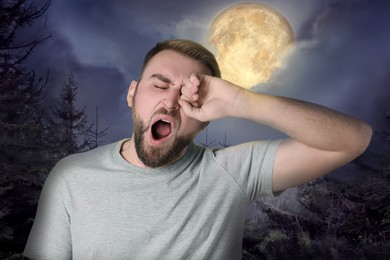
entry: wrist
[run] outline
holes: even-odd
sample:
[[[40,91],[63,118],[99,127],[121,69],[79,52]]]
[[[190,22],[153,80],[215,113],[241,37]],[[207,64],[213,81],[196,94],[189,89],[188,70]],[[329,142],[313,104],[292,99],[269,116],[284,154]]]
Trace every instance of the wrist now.
[[[250,103],[253,98],[252,96],[256,94],[246,89],[239,87],[239,91],[237,93],[236,97],[232,102],[230,108],[230,116],[234,117],[243,118],[247,118],[249,117],[248,112],[250,112]]]

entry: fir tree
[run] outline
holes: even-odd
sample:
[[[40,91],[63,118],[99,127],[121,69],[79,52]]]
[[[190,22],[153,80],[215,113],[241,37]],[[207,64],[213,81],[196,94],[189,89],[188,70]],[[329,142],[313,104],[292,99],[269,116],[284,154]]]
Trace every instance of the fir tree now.
[[[94,149],[104,142],[105,141],[100,140],[100,139],[108,134],[107,131],[110,128],[108,127],[104,128],[106,129],[100,130],[99,129],[99,108],[100,107],[96,106],[96,117],[95,122],[91,125],[94,126],[94,129],[89,129],[87,132],[87,136],[89,137],[88,141],[88,145],[90,150]]]
[[[21,30],[29,26],[44,14],[50,5],[50,0],[38,8],[32,1],[24,0],[10,0],[8,1],[0,1],[0,166],[0,258],[5,258],[12,251],[22,250],[31,225],[28,219],[35,213],[31,209],[36,202],[36,198],[47,171],[44,160],[45,154],[43,143],[45,133],[45,129],[42,123],[42,112],[38,106],[44,95],[43,91],[48,77],[38,77],[35,72],[27,70],[24,63],[36,47],[50,36],[41,31],[31,40],[20,41]]]
[[[56,118],[52,121],[55,132],[56,138],[58,142],[56,146],[57,148],[57,156],[62,157],[71,154],[83,151],[88,145],[87,140],[81,141],[82,136],[87,134],[91,127],[87,125],[86,107],[80,108],[76,108],[76,102],[78,91],[78,85],[72,73],[70,73],[67,80],[64,84],[61,96],[61,106],[54,106],[52,109],[53,114]]]

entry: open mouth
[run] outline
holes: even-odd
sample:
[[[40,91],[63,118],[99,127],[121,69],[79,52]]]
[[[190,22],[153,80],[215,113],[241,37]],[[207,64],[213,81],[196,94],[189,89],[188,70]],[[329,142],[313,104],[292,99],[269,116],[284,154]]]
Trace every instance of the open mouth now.
[[[166,119],[162,119],[158,120],[152,125],[151,130],[152,135],[153,139],[157,141],[162,140],[169,136],[171,134],[172,130],[172,126],[170,121]]]

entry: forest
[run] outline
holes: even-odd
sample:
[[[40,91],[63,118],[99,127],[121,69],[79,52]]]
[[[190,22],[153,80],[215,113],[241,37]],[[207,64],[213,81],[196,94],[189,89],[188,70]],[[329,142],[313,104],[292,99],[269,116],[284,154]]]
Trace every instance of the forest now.
[[[47,100],[47,86],[51,76],[49,70],[43,76],[26,67],[26,62],[36,48],[40,48],[41,43],[54,37],[43,28],[39,34],[30,39],[20,40],[19,34],[44,15],[50,7],[51,1],[38,5],[30,0],[0,1],[0,259],[23,259],[22,253],[34,219],[40,192],[44,182],[51,169],[59,159],[70,154],[91,150],[102,144],[102,139],[108,132],[110,128],[99,126],[99,112],[96,106],[96,118],[91,122],[86,115],[86,107],[78,107],[77,103],[78,83],[72,72],[65,72],[68,76],[62,87],[62,92],[58,94],[58,102],[49,109],[43,109],[43,105]],[[372,146],[360,157],[339,171],[344,173],[366,177],[347,182],[325,177],[296,188],[286,191],[277,198],[263,198],[253,205],[248,216],[244,232],[243,251],[243,259],[390,259],[390,155]],[[390,131],[380,128],[373,137],[390,147]],[[383,114],[383,119],[390,128],[390,112],[377,111]],[[226,133],[220,146],[227,146]],[[206,140],[206,145],[213,144]]]

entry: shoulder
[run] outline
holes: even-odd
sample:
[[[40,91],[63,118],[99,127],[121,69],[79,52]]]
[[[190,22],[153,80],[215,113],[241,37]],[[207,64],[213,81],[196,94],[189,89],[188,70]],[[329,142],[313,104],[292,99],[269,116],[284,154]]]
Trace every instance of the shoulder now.
[[[51,171],[50,175],[55,176],[63,176],[63,178],[70,177],[75,174],[79,175],[84,173],[93,171],[97,169],[101,169],[113,163],[113,155],[119,143],[117,142],[96,148],[92,150],[76,154],[70,155],[58,161],[54,168]]]
[[[210,147],[206,147],[195,145],[193,151],[197,155],[193,158],[199,158],[195,161],[201,162],[208,165],[212,164],[216,164],[226,169],[236,169],[240,167],[240,165],[246,165],[258,162],[261,164],[265,161],[272,161],[275,154],[278,146],[282,140],[261,140],[259,141],[254,141],[223,148]]]
[[[233,159],[239,157],[243,157],[251,155],[261,156],[267,153],[274,153],[282,140],[260,140],[258,141],[254,141],[240,144],[221,149],[214,150],[213,152],[218,160],[225,159],[223,158]]]
[[[215,162],[231,161],[235,161],[238,159],[246,158],[251,155],[255,155],[258,157],[264,156],[268,153],[274,154],[277,148],[282,140],[258,140],[260,141],[255,141],[243,143],[236,145],[222,148],[214,147],[207,147],[196,145],[194,146],[193,150],[197,155],[203,159],[209,159],[217,161]]]
[[[111,155],[112,152],[117,143],[112,143],[107,145],[96,148],[95,149],[80,153],[70,155],[62,159],[58,162],[58,165],[64,166],[65,165],[69,165],[80,166],[92,164],[94,165],[102,162],[97,160]]]

